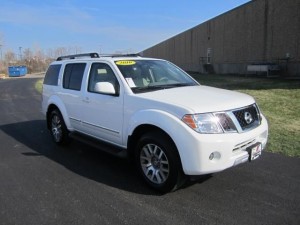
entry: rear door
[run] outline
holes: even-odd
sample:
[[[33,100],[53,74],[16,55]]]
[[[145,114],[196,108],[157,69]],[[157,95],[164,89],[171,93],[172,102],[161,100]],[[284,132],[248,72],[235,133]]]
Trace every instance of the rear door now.
[[[59,94],[61,98],[65,105],[70,121],[71,126],[76,130],[81,130],[81,122],[83,114],[82,101],[82,82],[86,67],[86,63],[68,63],[70,64],[66,64],[64,71],[63,77],[62,84],[63,91]]]

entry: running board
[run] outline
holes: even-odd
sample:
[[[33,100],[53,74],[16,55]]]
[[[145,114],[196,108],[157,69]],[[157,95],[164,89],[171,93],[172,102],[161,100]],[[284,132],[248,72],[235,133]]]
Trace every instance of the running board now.
[[[68,135],[72,138],[78,141],[93,147],[99,150],[113,155],[122,158],[126,158],[127,156],[127,150],[125,149],[114,145],[97,139],[78,132],[72,132]]]

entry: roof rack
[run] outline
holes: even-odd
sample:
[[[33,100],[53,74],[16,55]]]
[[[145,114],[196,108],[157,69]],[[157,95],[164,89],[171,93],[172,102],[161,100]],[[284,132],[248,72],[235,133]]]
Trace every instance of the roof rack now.
[[[139,57],[142,55],[138,54],[132,53],[134,54],[103,54],[99,56],[102,57],[113,57],[111,58],[118,57]]]
[[[99,58],[99,54],[97,53],[86,53],[82,54],[78,54],[72,55],[62,56],[58,57],[56,61],[60,61],[64,59],[73,59],[83,57],[98,58]]]

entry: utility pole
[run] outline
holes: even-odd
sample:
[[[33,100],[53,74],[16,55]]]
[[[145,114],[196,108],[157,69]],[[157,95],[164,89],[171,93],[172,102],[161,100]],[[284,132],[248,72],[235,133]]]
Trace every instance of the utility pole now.
[[[19,52],[20,62],[22,59],[22,50],[21,52],[22,48],[23,47],[19,47]]]
[[[0,60],[2,61],[3,60],[2,53],[2,46],[4,45],[0,44],[0,58],[1,56]]]
[[[0,58],[1,56],[0,61],[0,72],[1,74],[3,68],[2,61],[3,63],[2,54],[2,46],[4,45],[0,44]]]

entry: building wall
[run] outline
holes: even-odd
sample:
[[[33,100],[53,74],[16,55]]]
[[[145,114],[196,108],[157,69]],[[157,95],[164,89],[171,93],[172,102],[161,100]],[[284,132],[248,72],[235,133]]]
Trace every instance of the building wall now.
[[[142,54],[145,56],[163,58],[171,61],[188,71],[205,72],[214,72],[222,74],[231,73],[246,73],[247,65],[254,63],[279,63],[283,69],[282,73],[287,76],[300,75],[300,0],[254,0],[208,21],[143,51]],[[210,61],[209,70],[203,65],[207,64],[207,55],[210,51]]]

